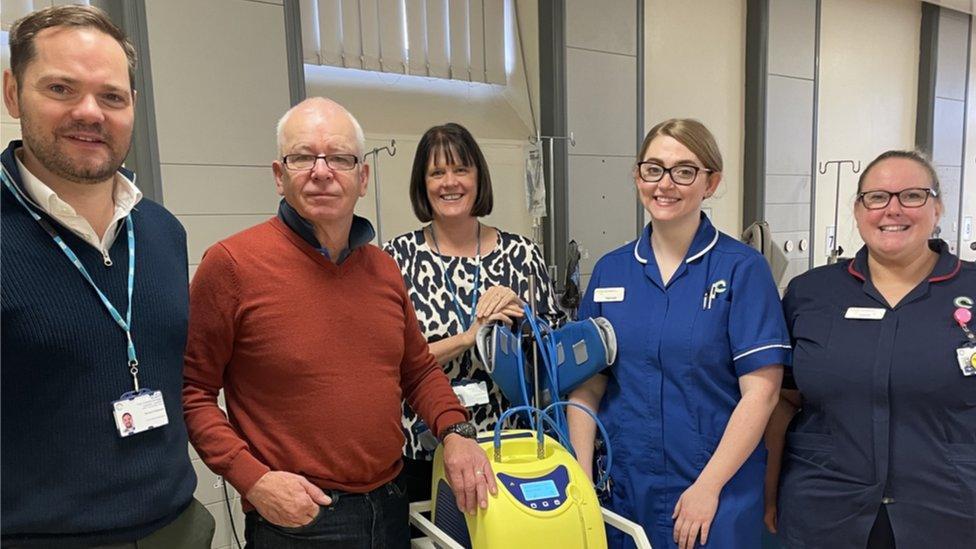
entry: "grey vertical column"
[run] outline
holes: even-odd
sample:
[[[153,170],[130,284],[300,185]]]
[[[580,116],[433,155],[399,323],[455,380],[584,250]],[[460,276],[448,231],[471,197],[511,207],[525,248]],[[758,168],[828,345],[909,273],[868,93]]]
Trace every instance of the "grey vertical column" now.
[[[773,238],[773,244],[788,261],[786,272],[780,282],[782,287],[794,276],[810,268],[812,259],[813,192],[816,157],[817,61],[818,54],[819,0],[748,0],[747,12],[746,138],[745,142],[744,227],[760,219],[769,223]]]
[[[947,242],[951,251],[958,254],[962,243],[974,240],[974,212],[962,212],[962,181],[965,164],[963,155],[965,136],[964,118],[966,110],[971,16],[960,12],[930,4],[922,3],[922,18],[918,101],[916,131],[916,146],[931,155],[941,183],[944,212],[937,229],[938,235]]]
[[[639,0],[616,0],[601,2],[570,0],[566,4],[565,58],[566,64],[566,107],[567,129],[575,135],[576,146],[568,148],[567,207],[567,236],[579,242],[583,256],[580,264],[584,287],[595,263],[603,254],[635,238],[638,223],[632,174],[634,157],[642,127],[643,82],[637,77],[641,73],[642,57],[639,45],[642,24],[643,2]]]
[[[159,203],[163,203],[163,196],[160,163],[156,129],[155,109],[146,16],[145,0],[100,0],[91,3],[106,11],[115,24],[125,32],[136,49],[137,55],[137,67],[135,75],[135,87],[137,94],[132,142],[125,164],[137,174],[137,183],[144,196]]]

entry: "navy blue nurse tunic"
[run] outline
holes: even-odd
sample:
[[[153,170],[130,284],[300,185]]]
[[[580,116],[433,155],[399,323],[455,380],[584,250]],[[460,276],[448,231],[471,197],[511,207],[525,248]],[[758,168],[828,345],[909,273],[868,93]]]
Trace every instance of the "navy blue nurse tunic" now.
[[[713,453],[741,396],[737,378],[767,365],[786,363],[790,345],[777,290],[764,258],[757,251],[719,232],[703,214],[690,249],[668,284],[664,284],[650,244],[650,224],[637,240],[605,255],[595,267],[580,309],[580,318],[603,316],[614,325],[619,347],[617,359],[610,369],[607,388],[598,413],[608,431],[613,453],[611,509],[643,525],[655,549],[674,547],[672,513],[680,495],[694,482]],[[766,450],[760,444],[723,490],[707,544],[709,549],[760,547]],[[598,289],[623,288],[623,300],[598,302]],[[608,529],[611,548],[633,545],[612,529]]]
[[[804,402],[788,431],[779,499],[779,530],[789,548],[864,548],[881,505],[885,505],[898,548],[976,548],[976,376],[963,376],[955,352],[967,339],[953,317],[958,297],[976,299],[976,269],[971,262],[961,262],[940,239],[929,244],[940,255],[933,272],[892,309],[871,282],[865,247],[852,260],[815,269],[792,280],[784,299],[784,308],[794,343],[792,374]],[[885,314],[878,320],[845,318],[849,307],[872,308]]]

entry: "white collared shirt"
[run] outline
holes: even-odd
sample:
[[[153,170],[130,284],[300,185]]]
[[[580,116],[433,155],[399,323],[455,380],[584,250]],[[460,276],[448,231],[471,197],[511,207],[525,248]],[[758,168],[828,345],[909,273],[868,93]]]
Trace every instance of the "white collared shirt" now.
[[[58,196],[56,192],[40,180],[25,167],[18,155],[14,154],[16,160],[24,190],[34,205],[89,244],[99,250],[103,256],[107,257],[119,231],[119,221],[125,218],[142,198],[143,194],[134,183],[120,173],[116,173],[113,194],[115,209],[114,215],[103,236],[99,237],[87,219],[79,215],[73,207]]]

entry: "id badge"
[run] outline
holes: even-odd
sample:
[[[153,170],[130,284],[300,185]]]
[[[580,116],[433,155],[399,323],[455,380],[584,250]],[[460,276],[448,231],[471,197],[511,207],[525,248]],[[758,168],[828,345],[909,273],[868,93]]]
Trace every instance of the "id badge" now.
[[[468,407],[472,407],[489,403],[489,396],[486,383],[483,381],[480,382],[468,381],[451,386],[463,406]]]
[[[976,347],[965,346],[957,349],[957,359],[959,367],[963,375],[968,377],[976,375]]]
[[[143,389],[137,392],[124,393],[120,399],[112,403],[114,421],[120,436],[123,438],[169,424],[162,392],[157,390]]]

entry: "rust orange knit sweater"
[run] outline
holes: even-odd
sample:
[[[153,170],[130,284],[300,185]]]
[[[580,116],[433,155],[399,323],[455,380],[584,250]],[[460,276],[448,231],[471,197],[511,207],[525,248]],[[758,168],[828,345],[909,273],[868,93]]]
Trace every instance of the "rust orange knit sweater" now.
[[[467,417],[425,342],[396,264],[389,255],[369,244],[355,249],[343,263],[334,265],[276,217],[215,244],[208,250],[193,279],[190,291],[190,326],[185,362],[183,401],[190,440],[206,464],[243,494],[269,469],[299,473],[321,488],[365,493],[393,479],[401,469],[401,399],[405,399],[436,432]],[[217,406],[217,394],[224,388],[228,418]]]

